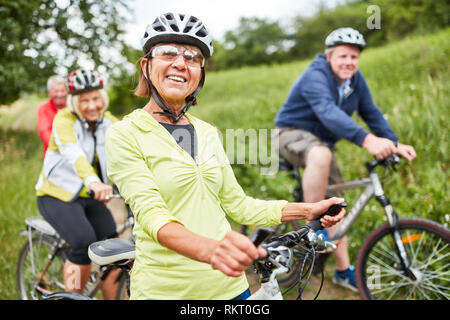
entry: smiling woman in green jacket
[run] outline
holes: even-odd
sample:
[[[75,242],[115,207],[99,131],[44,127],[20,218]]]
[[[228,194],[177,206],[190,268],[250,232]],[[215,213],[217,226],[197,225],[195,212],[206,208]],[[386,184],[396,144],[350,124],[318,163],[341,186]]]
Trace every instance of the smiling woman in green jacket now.
[[[301,219],[313,220],[326,211],[330,205],[342,202],[341,198],[334,198],[311,204],[259,200],[246,196],[236,179],[226,155],[216,128],[186,112],[196,99],[205,79],[205,62],[213,53],[212,42],[202,22],[194,16],[171,13],[167,13],[156,18],[154,22],[148,25],[141,41],[145,54],[140,63],[140,80],[135,95],[151,98],[143,108],[134,111],[108,129],[106,138],[107,171],[110,179],[115,183],[135,214],[136,258],[131,277],[131,299],[229,299],[249,296],[248,284],[244,271],[255,259],[267,255],[261,247],[256,248],[248,238],[231,230],[226,215],[241,224],[264,225],[276,225],[282,222]],[[320,220],[325,227],[333,225],[343,218],[346,211],[342,210],[336,217],[326,216]]]

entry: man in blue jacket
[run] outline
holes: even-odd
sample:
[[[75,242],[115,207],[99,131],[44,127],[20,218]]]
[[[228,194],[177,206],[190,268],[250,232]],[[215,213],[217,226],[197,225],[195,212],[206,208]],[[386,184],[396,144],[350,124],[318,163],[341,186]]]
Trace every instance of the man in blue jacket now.
[[[409,160],[416,158],[416,153],[413,147],[399,143],[398,138],[373,101],[368,87],[363,75],[357,68],[360,53],[366,46],[364,38],[358,31],[351,28],[339,28],[331,33],[325,40],[325,55],[319,54],[292,86],[287,99],[276,116],[275,123],[280,130],[274,142],[278,145],[280,154],[295,166],[305,168],[303,175],[302,184],[305,202],[315,202],[334,195],[326,194],[327,184],[332,183],[339,183],[343,181],[333,150],[336,142],[344,138],[364,148],[378,159],[382,159],[394,153]],[[339,243],[335,252],[336,269],[333,281],[357,292],[353,266],[351,266],[347,248],[347,240],[345,236]],[[351,116],[354,111],[358,113],[373,133],[370,133],[352,120]],[[338,225],[328,230],[330,236],[336,232]]]

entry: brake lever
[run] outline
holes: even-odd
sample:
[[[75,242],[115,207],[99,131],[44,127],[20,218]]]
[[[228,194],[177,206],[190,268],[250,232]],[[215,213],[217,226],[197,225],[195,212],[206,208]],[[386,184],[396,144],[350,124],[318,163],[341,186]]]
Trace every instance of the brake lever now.
[[[333,252],[337,248],[335,244],[332,242],[323,240],[323,233],[318,236],[315,231],[311,229],[306,236],[305,239],[309,244],[314,245],[315,251],[317,253],[325,253],[329,251],[329,249],[333,250]]]
[[[290,271],[290,263],[292,254],[290,249],[286,246],[280,245],[280,246],[273,248],[274,247],[268,248],[267,247],[268,255],[265,260],[273,265],[271,274],[269,280],[272,282],[278,274],[286,273]]]

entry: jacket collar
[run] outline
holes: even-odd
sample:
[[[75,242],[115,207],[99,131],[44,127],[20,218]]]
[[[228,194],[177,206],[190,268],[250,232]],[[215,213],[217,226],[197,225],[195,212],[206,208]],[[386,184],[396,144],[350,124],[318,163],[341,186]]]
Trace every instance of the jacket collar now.
[[[145,132],[155,131],[156,132],[165,128],[157,122],[153,117],[153,116],[146,111],[142,109],[138,109],[123,118],[130,121],[138,128],[142,131]],[[195,127],[195,117],[192,116],[186,113],[185,115],[188,119],[190,123],[192,123]]]

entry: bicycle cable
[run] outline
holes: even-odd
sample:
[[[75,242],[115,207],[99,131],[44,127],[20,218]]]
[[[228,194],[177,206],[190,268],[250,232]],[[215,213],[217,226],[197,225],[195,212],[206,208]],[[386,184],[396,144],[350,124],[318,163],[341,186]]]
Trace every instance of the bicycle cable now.
[[[299,281],[298,290],[298,295],[296,299],[297,300],[301,300],[301,296],[309,281],[312,274],[314,263],[315,265],[315,259],[316,253],[315,255],[315,250],[314,246],[311,246],[312,254],[312,261],[310,265],[309,264],[309,268],[306,273],[308,275],[302,288],[301,285],[302,280],[300,277]],[[304,265],[305,264],[307,260],[306,258],[303,262],[302,269],[303,271]],[[308,252],[308,256],[309,254],[311,252]]]

